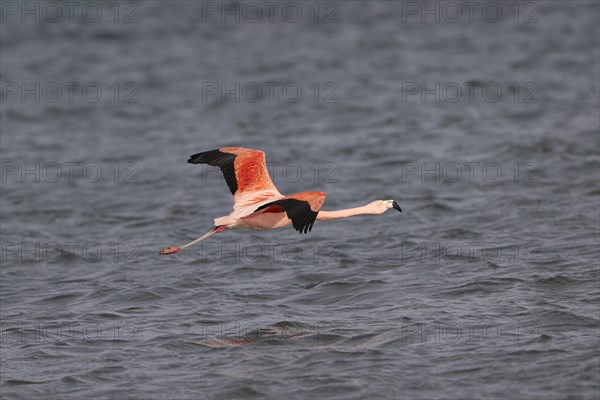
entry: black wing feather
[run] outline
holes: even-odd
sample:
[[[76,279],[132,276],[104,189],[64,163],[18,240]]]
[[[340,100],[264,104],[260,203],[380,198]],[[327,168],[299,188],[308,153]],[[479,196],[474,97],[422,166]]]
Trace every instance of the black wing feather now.
[[[235,169],[234,162],[237,156],[234,154],[222,152],[218,149],[195,154],[191,156],[187,162],[193,164],[206,164],[219,167],[225,178],[225,180],[232,194],[236,193],[238,189],[238,183],[235,174]]]
[[[294,199],[281,199],[263,205],[256,209],[255,212],[266,208],[272,205],[279,205],[284,209],[288,217],[292,222],[294,229],[301,233],[306,233],[311,231],[318,214],[319,213],[312,210],[309,203],[305,201]]]

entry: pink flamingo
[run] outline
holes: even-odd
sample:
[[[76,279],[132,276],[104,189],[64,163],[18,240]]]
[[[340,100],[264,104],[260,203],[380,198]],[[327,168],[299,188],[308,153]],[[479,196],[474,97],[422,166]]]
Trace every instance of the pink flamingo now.
[[[265,159],[265,155],[263,151],[233,147],[227,147],[200,153],[191,156],[187,163],[196,164],[206,164],[219,167],[234,198],[233,210],[229,215],[214,219],[215,226],[211,231],[187,244],[177,247],[169,247],[161,251],[163,255],[176,253],[213,235],[234,228],[240,228],[262,230],[276,229],[292,224],[294,229],[301,233],[311,232],[315,220],[332,220],[365,214],[382,214],[389,209],[393,208],[401,212],[399,205],[393,200],[376,200],[364,206],[334,211],[320,211],[326,196],[326,192],[303,192],[285,196],[280,193],[270,179]]]

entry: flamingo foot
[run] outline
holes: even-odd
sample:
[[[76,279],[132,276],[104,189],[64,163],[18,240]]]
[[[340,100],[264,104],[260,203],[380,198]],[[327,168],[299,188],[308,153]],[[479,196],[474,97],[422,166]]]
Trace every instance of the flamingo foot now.
[[[158,254],[164,255],[173,254],[178,252],[182,250],[181,249],[180,247],[169,247],[165,249],[159,252],[161,253]]]

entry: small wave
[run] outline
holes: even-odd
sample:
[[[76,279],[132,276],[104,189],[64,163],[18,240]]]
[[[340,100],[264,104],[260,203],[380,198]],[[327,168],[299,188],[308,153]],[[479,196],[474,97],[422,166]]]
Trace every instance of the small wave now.
[[[69,375],[61,378],[61,382],[67,384],[72,385],[76,385],[85,383],[85,381],[81,379],[79,379],[73,376]]]
[[[14,379],[10,379],[6,381],[3,383],[7,386],[16,386],[27,385],[44,384],[49,382],[51,381],[34,381],[28,380]]]
[[[535,280],[535,284],[543,286],[548,286],[565,285],[578,282],[577,280],[563,276],[564,275],[557,275],[551,277],[539,278]]]
[[[73,292],[69,293],[63,293],[56,295],[48,297],[43,298],[35,301],[35,303],[40,303],[45,304],[51,302],[58,302],[67,301],[79,298],[83,296],[85,294],[82,292]]]
[[[568,311],[549,310],[539,313],[537,317],[529,321],[531,326],[539,328],[543,327],[547,329],[551,327],[572,329],[579,328],[597,328],[600,321],[594,318],[576,314]]]
[[[419,207],[414,210],[415,212],[420,211],[418,212],[429,211],[452,212],[455,210],[451,207],[445,204],[437,202],[436,203],[435,201],[428,204],[423,205]]]
[[[454,287],[444,292],[444,294],[452,296],[458,296],[475,293],[490,293],[504,290],[508,287],[514,286],[515,284],[524,282],[520,279],[514,278],[496,278],[498,279],[481,280],[467,283]]]

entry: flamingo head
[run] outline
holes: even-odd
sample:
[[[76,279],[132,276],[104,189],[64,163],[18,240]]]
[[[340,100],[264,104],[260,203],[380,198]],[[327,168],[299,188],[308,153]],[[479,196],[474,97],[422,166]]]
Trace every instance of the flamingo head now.
[[[382,214],[389,209],[393,208],[399,211],[400,212],[402,212],[402,210],[398,204],[395,200],[376,200],[369,204],[370,209],[372,214]]]

